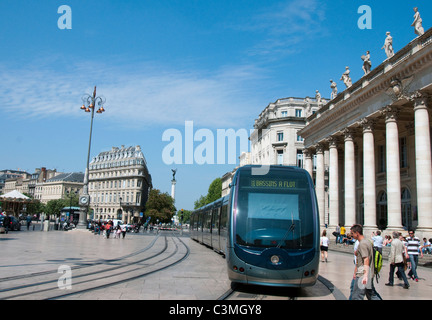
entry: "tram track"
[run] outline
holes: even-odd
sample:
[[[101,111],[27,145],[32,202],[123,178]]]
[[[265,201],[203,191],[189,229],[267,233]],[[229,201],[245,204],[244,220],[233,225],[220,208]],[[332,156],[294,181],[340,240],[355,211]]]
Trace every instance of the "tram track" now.
[[[273,300],[277,299],[296,300],[301,300],[301,288],[289,288],[271,287],[247,285],[244,285],[236,283],[232,283],[230,288],[216,300]],[[319,275],[318,280],[333,296],[337,300],[346,300],[346,298],[337,287],[334,286],[330,281]]]
[[[116,285],[141,278],[169,268],[181,262],[187,258],[190,252],[189,247],[177,236],[173,234],[169,241],[164,236],[164,244],[161,249],[147,256],[130,261],[128,259],[133,258],[140,254],[149,250],[156,242],[159,238],[159,236],[155,238],[151,244],[145,248],[127,256],[127,258],[123,257],[120,263],[108,268],[100,269],[104,264],[98,263],[94,263],[91,265],[100,268],[97,270],[73,275],[72,290],[60,290],[57,283],[59,275],[57,271],[49,273],[44,271],[41,276],[50,276],[54,278],[39,280],[37,273],[33,274],[31,278],[37,280],[30,283],[17,286],[13,286],[0,290],[0,299],[34,299],[49,300],[66,298],[75,295],[82,294]],[[80,268],[75,268],[75,271],[82,271],[83,267],[91,267],[85,265]],[[111,262],[120,260],[120,258],[107,260]],[[6,281],[3,277],[2,282],[10,283],[12,280]],[[107,282],[107,276],[112,280]],[[77,283],[76,279],[80,279]],[[8,295],[1,295],[5,293]]]

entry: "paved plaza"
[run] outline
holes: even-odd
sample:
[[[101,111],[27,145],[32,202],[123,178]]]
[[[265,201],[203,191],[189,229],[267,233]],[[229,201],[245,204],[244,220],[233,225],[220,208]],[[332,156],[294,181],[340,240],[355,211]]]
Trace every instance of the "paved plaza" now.
[[[122,258],[140,251],[149,246],[156,239],[156,233],[128,233],[124,239],[111,238],[106,240],[102,235],[95,235],[88,230],[56,231],[42,232],[36,229],[0,234],[0,243],[2,250],[2,258],[0,264],[0,279],[52,270],[56,270],[63,265],[74,267],[84,266],[89,263],[99,262],[107,266],[106,260],[112,260],[109,266],[122,265]],[[186,230],[179,238],[190,250],[186,258],[178,264],[167,269],[130,281],[125,281],[102,289],[74,295],[64,298],[72,300],[217,300],[230,289],[231,284],[227,276],[225,259],[220,255],[188,238]],[[331,246],[328,262],[320,264],[320,277],[334,288],[333,294],[322,289],[324,284],[320,282],[313,288],[305,289],[304,294],[308,300],[343,300],[349,298],[349,288],[354,268],[351,254],[343,252],[347,248]],[[409,290],[403,289],[397,278],[394,287],[384,286],[388,279],[389,264],[385,260],[381,276],[376,288],[384,300],[429,300],[432,284],[432,268],[418,267],[419,282],[410,281],[411,286]],[[173,233],[161,230],[159,238],[171,238]],[[110,284],[115,278],[105,277],[104,284]],[[162,242],[157,242],[153,249],[157,251]],[[2,280],[0,290],[5,286]]]

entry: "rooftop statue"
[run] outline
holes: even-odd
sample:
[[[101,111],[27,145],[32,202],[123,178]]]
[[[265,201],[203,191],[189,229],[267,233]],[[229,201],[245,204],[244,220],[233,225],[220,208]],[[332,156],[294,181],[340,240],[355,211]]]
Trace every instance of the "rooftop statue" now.
[[[387,38],[386,36],[385,42],[382,48],[380,49],[384,49],[387,56],[387,58],[392,58],[390,57],[394,56],[393,44],[393,40],[390,34],[390,32],[386,32]]]
[[[370,51],[368,51],[367,50],[366,55],[362,55],[361,58],[363,60],[363,64],[362,68],[364,72],[365,75],[369,73],[370,73],[372,64],[371,65],[370,56]]]
[[[332,80],[330,80],[331,84],[331,86],[330,86],[332,90],[331,97],[331,99],[337,98],[336,97],[338,93],[337,86],[337,84]]]
[[[343,81],[347,88],[351,87],[352,85],[352,81],[350,77],[350,71],[348,66],[347,66],[345,71],[342,75],[340,80],[344,80]]]
[[[415,32],[418,36],[420,36],[424,34],[424,29],[422,26],[422,20],[420,16],[420,14],[418,10],[418,7],[414,7],[414,13],[415,11],[414,20],[411,26],[414,26]]]

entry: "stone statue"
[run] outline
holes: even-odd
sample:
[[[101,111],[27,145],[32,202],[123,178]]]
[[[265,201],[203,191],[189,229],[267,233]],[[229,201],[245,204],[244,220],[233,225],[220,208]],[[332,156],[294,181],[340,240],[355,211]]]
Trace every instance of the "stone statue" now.
[[[361,57],[363,61],[363,64],[362,68],[363,70],[365,75],[367,75],[371,70],[371,64],[372,66],[370,59],[370,51],[368,51],[367,50],[366,55],[362,55]]]
[[[342,75],[340,80],[344,80],[343,81],[347,88],[351,87],[352,86],[352,82],[350,76],[350,71],[348,66],[347,66],[345,71]]]
[[[177,169],[171,169],[173,173],[173,180],[175,180],[175,176],[177,171]]]
[[[333,80],[330,80],[331,84],[331,86],[330,86],[332,90],[331,95],[331,99],[337,98],[336,97],[338,93],[337,86],[337,85]]]
[[[320,95],[319,90],[316,90],[316,93],[315,98],[319,106],[322,102],[321,95],[321,93]]]
[[[386,36],[385,42],[382,48],[380,49],[384,49],[387,56],[387,58],[392,58],[390,57],[394,56],[393,44],[393,40],[390,34],[390,32],[386,32],[387,38]]]
[[[418,10],[418,7],[414,7],[414,13],[415,11],[414,20],[411,26],[414,26],[415,32],[418,36],[420,36],[424,34],[424,29],[422,26],[422,20],[420,16],[420,14]]]

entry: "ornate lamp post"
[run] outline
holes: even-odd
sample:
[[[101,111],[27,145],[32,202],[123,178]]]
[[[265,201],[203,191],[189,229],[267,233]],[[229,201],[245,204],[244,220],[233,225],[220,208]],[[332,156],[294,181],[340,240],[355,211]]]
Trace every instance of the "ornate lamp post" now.
[[[80,207],[80,216],[77,228],[83,229],[86,228],[86,220],[90,202],[90,197],[88,192],[89,174],[89,165],[91,144],[93,121],[96,103],[100,107],[95,113],[101,114],[105,111],[103,107],[106,100],[104,97],[96,96],[96,85],[92,96],[87,94],[82,97],[83,104],[81,108],[83,111],[91,113],[91,121],[88,150],[86,168],[84,180],[83,193],[80,197],[79,201]]]

